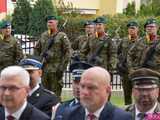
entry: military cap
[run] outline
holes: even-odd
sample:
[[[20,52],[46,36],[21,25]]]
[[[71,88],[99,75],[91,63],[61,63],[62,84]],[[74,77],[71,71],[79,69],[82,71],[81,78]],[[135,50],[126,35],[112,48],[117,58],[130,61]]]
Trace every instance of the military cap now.
[[[80,80],[81,76],[84,71],[85,70],[91,67],[93,67],[93,66],[85,62],[78,61],[73,63],[72,63],[69,68],[70,72],[72,72],[73,81],[74,80]]]
[[[39,61],[35,59],[29,58],[25,59],[22,59],[19,64],[21,66],[27,70],[37,70],[42,68],[42,63]]]
[[[96,23],[101,23],[106,24],[107,21],[106,18],[101,16],[102,17],[98,17],[93,21]]]
[[[144,29],[147,25],[152,24],[158,24],[156,20],[157,19],[152,18],[148,18],[150,19],[147,19],[144,25]]]
[[[129,21],[127,25],[128,29],[130,27],[135,27],[133,26],[138,27],[138,23],[135,21]]]
[[[89,20],[84,23],[84,27],[88,25],[95,25],[95,23],[93,21]]]
[[[5,20],[1,22],[1,29],[4,29],[10,26],[11,26],[11,22]]]
[[[47,16],[46,21],[53,20],[58,20],[57,16],[51,15],[49,16]]]
[[[160,73],[156,71],[146,68],[142,68],[138,69],[134,71],[130,74],[130,79],[132,82],[133,87],[138,88],[151,88],[158,87],[160,82]]]

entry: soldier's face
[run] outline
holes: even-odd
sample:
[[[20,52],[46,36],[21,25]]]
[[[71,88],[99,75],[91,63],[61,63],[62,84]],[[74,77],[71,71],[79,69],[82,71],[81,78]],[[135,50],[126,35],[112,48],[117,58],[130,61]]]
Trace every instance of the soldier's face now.
[[[29,72],[30,78],[31,79],[30,82],[30,87],[33,88],[37,85],[38,82],[42,75],[42,70],[26,70]]]
[[[80,92],[79,88],[80,84],[79,86],[80,80],[73,80],[72,84],[73,92],[74,97],[78,99],[80,98]]]
[[[56,20],[48,20],[47,25],[48,29],[52,29],[50,30],[54,29],[52,30],[57,29],[58,21]]]
[[[100,33],[103,32],[105,32],[105,25],[102,23],[96,23],[96,31]]]
[[[128,30],[128,34],[132,36],[137,36],[138,34],[138,27],[132,26],[134,27],[129,27]]]
[[[7,26],[9,27],[2,29],[2,32],[4,36],[7,36],[11,35],[11,30],[12,32],[11,26]]]
[[[132,93],[135,100],[135,102],[137,105],[138,106],[142,109],[148,110],[152,108],[157,100],[159,93],[159,88],[157,87],[155,88],[133,88]]]
[[[146,32],[150,35],[156,35],[158,30],[158,26],[155,24],[150,24],[146,26]]]
[[[89,35],[95,35],[95,31],[96,31],[95,25],[86,25],[85,30],[86,34]]]

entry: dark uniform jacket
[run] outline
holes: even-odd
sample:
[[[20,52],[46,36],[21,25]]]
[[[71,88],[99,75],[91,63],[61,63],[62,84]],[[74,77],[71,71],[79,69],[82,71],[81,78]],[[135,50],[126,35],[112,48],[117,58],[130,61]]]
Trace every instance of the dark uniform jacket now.
[[[18,120],[50,120],[48,116],[44,113],[39,110],[31,105],[32,104],[27,104],[26,108],[25,109],[20,117],[20,119]],[[0,109],[0,120],[5,120],[5,114],[4,109],[2,106]]]
[[[69,109],[73,108],[71,107],[79,106],[80,104],[78,101],[77,103],[75,99],[72,99],[64,102],[57,108],[55,116],[56,119],[61,116],[65,116],[64,115],[68,110]]]
[[[135,109],[135,105],[133,104],[131,105],[129,105],[126,109],[126,111],[131,112],[132,116],[134,119],[132,120],[135,120],[136,113],[134,112],[136,112]],[[155,113],[160,112],[160,104],[158,103],[154,111]]]
[[[107,103],[101,113],[100,116],[99,120],[132,120],[131,114],[122,110],[123,109],[118,108],[114,106],[110,103]],[[67,112],[62,115],[64,116],[59,116],[56,118],[54,119],[57,120],[85,120],[85,110],[80,104],[79,106],[75,106],[70,108]]]
[[[59,101],[59,100],[54,93],[50,91],[43,88],[44,87],[39,87],[32,95],[27,98],[29,99],[27,99],[29,103],[30,103],[43,112],[50,116],[51,116],[52,112],[52,106],[56,105]]]

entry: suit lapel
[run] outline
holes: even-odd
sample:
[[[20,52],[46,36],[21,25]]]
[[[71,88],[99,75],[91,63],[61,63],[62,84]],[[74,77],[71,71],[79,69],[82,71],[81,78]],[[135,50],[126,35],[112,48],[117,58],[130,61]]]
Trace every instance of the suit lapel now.
[[[30,115],[31,117],[33,107],[28,103],[20,118],[20,120],[30,120]]]
[[[35,105],[37,102],[41,94],[41,88],[39,88],[30,96],[29,96],[27,100],[29,100],[27,101],[33,105]]]
[[[5,115],[4,108],[2,107],[0,107],[0,120],[5,120]]]
[[[112,115],[115,107],[110,103],[109,102],[107,103],[106,104],[103,109],[100,115],[100,116],[99,120],[103,120],[107,118],[107,120],[112,120],[112,116],[114,115]]]
[[[160,112],[160,104],[158,103],[154,111],[155,112]]]
[[[85,120],[85,110],[81,105],[77,106],[79,105],[72,107],[71,107],[70,111],[71,109],[70,113],[71,113],[69,116],[69,118],[72,118],[68,120]]]

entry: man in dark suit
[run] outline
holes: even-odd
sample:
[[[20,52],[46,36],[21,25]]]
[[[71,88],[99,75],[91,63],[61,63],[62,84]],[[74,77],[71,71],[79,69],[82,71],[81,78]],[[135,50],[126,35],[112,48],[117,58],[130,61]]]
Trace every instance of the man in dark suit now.
[[[80,100],[80,95],[79,86],[81,75],[84,71],[85,70],[93,66],[89,64],[84,62],[83,62],[78,61],[74,62],[70,65],[69,70],[70,68],[70,72],[72,72],[72,89],[74,98],[70,100],[64,102],[59,106],[58,107],[55,112],[54,110],[52,114],[52,120],[54,117],[55,114],[55,119],[57,119],[59,117],[64,115],[68,110],[69,109],[72,107],[79,105],[80,103],[79,98]]]
[[[134,71],[134,72],[130,74],[130,78],[132,82],[132,93],[134,101],[134,104],[131,105],[126,108],[126,110],[131,112],[134,119],[135,120],[140,120],[149,117],[153,116],[160,115],[160,114],[157,114],[157,112],[160,112],[160,105],[158,102],[159,89],[160,73],[156,71],[149,69],[145,68],[141,68]],[[157,120],[159,119],[154,119]]]
[[[37,59],[33,58],[29,58],[27,59],[22,59],[20,63],[20,65],[24,68],[29,72],[31,81],[30,82],[30,86],[31,90],[30,90],[28,98],[27,97],[28,102],[35,106],[37,108],[51,117],[52,111],[52,106],[56,105],[59,101],[58,97],[52,92],[44,88],[41,82],[42,70],[42,66],[41,61],[40,63]]]
[[[70,110],[69,108],[66,114],[65,112],[65,115],[58,118],[55,120],[132,120],[131,115],[131,114],[126,112],[121,109],[116,107],[109,102],[108,103],[108,98],[111,93],[111,88],[110,83],[111,77],[108,71],[107,71],[103,68],[96,66],[95,66],[84,71],[81,78],[80,83],[80,101],[81,105],[79,106],[72,107]]]
[[[11,66],[4,68],[1,72],[0,77],[0,82],[1,100],[3,107],[0,108],[0,120],[49,120],[49,117],[44,113],[40,111],[36,108],[34,107],[26,101],[28,95],[29,87],[30,77],[27,71],[21,67],[17,66]]]

